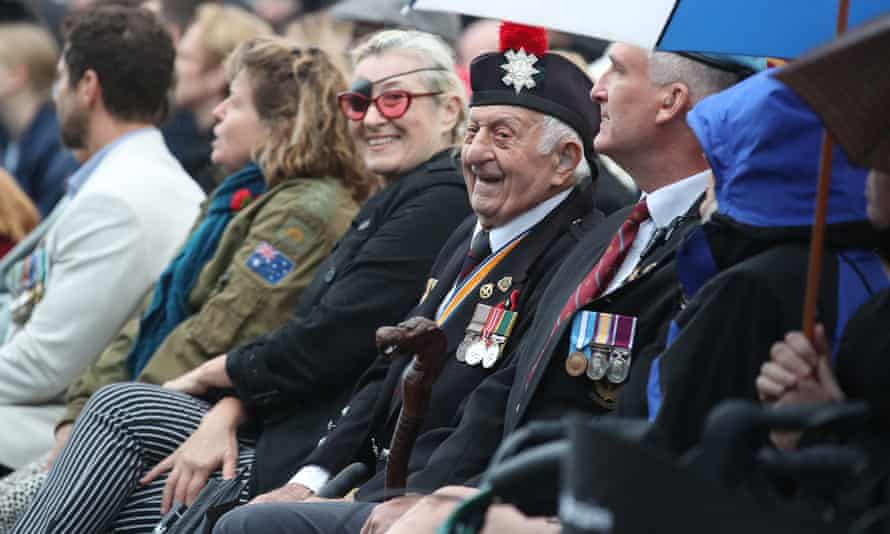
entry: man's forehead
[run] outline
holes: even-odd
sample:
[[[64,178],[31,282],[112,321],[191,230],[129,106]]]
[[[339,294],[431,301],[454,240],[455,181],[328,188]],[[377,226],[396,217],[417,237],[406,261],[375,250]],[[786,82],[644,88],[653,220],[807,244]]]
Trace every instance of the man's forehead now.
[[[625,43],[617,42],[610,45],[606,52],[607,55],[613,62],[618,61],[624,63],[645,61],[648,57],[648,52],[644,49],[640,47]]]
[[[535,111],[520,106],[500,105],[492,105],[490,106],[479,106],[471,107],[469,111],[469,120],[475,122],[493,123],[494,122],[516,122],[524,124],[530,124],[535,122],[540,118],[541,114]]]

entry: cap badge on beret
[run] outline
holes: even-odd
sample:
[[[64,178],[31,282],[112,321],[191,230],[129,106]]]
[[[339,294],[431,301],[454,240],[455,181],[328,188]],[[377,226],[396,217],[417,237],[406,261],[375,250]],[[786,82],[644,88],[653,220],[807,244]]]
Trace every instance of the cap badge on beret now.
[[[500,29],[500,49],[507,61],[500,67],[507,72],[502,78],[502,82],[508,87],[513,87],[517,95],[524,89],[533,89],[537,84],[534,78],[543,72],[534,66],[538,61],[538,57],[546,53],[548,44],[546,29],[508,23],[504,23]]]
[[[501,68],[508,72],[502,78],[503,83],[507,86],[513,86],[518,95],[523,88],[531,89],[537,86],[533,76],[541,72],[533,66],[539,59],[533,54],[527,54],[524,49],[520,49],[518,52],[511,50],[505,52],[507,63],[501,65]]]

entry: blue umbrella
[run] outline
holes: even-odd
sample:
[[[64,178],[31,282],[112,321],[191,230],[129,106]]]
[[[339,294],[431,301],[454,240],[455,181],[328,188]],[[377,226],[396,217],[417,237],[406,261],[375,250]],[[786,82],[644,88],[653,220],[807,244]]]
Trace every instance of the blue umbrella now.
[[[524,0],[407,0],[414,9],[454,12],[545,27],[550,29],[634,44],[651,49],[793,58],[834,39],[838,0],[552,0],[545,2]],[[890,0],[850,0],[849,27],[854,27],[890,11]]]

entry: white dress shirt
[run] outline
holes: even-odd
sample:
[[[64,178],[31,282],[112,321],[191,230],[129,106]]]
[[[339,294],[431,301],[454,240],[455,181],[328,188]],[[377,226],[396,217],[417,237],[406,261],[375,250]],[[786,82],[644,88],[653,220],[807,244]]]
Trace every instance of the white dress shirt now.
[[[710,170],[707,170],[661,188],[648,194],[644,194],[650,213],[650,218],[641,223],[637,234],[624,260],[604,293],[609,293],[620,287],[636,267],[641,258],[642,253],[657,229],[667,228],[675,218],[685,215],[708,186]]]

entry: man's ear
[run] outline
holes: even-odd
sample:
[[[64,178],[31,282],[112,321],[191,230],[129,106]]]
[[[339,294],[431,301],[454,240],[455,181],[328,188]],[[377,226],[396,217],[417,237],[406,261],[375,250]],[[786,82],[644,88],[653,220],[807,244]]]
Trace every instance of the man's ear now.
[[[583,157],[583,148],[576,142],[569,140],[563,140],[558,144],[558,148],[554,152],[557,159],[555,172],[551,181],[551,184],[557,187],[565,185],[567,181],[574,179],[573,173]]]
[[[682,116],[691,109],[691,102],[689,88],[684,84],[676,82],[664,86],[659,92],[661,98],[656,116],[656,124],[664,124],[670,122],[679,116]]]
[[[77,83],[77,93],[80,97],[88,106],[92,107],[101,99],[102,93],[102,87],[97,73],[91,69],[87,69],[81,78]]]

